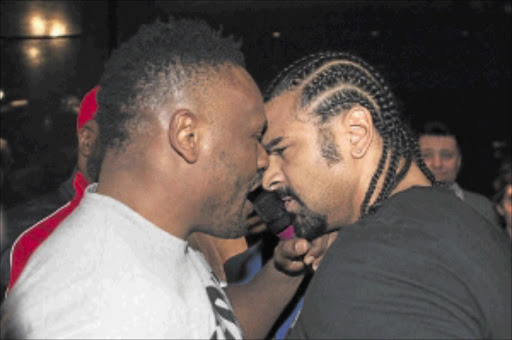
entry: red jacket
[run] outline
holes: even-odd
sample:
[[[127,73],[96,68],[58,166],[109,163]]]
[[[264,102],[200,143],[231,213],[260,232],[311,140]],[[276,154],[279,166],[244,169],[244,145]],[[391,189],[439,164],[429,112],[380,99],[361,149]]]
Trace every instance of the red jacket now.
[[[39,222],[28,229],[20,235],[12,246],[10,262],[11,266],[10,271],[10,279],[6,294],[10,291],[16,282],[33,252],[44,242],[64,219],[77,207],[83,196],[85,190],[89,183],[80,171],[76,171],[73,181],[73,185],[75,194],[72,200]]]

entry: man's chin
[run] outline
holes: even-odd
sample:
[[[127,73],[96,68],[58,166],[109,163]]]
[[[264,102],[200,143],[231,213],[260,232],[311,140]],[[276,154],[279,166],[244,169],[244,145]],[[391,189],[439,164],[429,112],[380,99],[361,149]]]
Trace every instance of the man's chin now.
[[[320,216],[308,216],[308,217],[296,215],[293,222],[295,235],[299,238],[304,238],[309,240],[313,240],[326,233],[327,233],[327,226],[326,219]]]
[[[325,234],[327,232],[324,230],[315,229],[307,228],[309,229],[302,228],[298,228],[294,226],[294,231],[295,235],[297,238],[301,238],[309,240],[313,240]]]

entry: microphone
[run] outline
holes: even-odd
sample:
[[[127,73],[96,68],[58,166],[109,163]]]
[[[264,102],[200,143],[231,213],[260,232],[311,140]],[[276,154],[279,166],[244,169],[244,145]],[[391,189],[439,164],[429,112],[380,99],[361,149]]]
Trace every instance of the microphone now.
[[[289,239],[294,237],[294,229],[292,224],[293,218],[286,210],[282,201],[275,192],[267,191],[260,186],[248,195],[248,198],[252,203],[256,212],[266,224],[270,231],[282,239]]]

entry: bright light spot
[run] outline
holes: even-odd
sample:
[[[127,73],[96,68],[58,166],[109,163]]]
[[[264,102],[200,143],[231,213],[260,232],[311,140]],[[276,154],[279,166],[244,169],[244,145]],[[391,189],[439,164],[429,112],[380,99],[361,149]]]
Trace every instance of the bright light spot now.
[[[5,95],[4,91],[1,89],[0,90],[0,100],[3,100]]]
[[[40,50],[38,48],[34,47],[29,47],[27,51],[28,55],[31,59],[36,59],[38,58],[40,54]]]
[[[370,33],[371,36],[374,37],[379,37],[380,35],[380,31],[376,30],[372,30]]]
[[[40,17],[38,16],[34,16],[31,20],[32,30],[34,35],[44,35],[46,31],[46,21]]]
[[[58,37],[66,34],[66,28],[62,23],[58,22],[54,22],[52,25],[50,32],[50,36],[54,37]]]
[[[274,31],[276,32],[272,32],[272,37],[278,39],[276,38],[280,38],[281,34],[279,31]]]
[[[28,105],[28,100],[26,99],[21,99],[17,100],[13,100],[10,104],[11,107],[20,107]]]

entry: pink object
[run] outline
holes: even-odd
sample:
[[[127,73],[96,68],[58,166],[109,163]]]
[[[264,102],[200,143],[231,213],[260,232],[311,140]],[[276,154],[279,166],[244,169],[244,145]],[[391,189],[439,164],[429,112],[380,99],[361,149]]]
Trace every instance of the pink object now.
[[[290,225],[281,232],[277,235],[281,238],[279,239],[287,240],[295,237],[294,229],[294,225]]]

